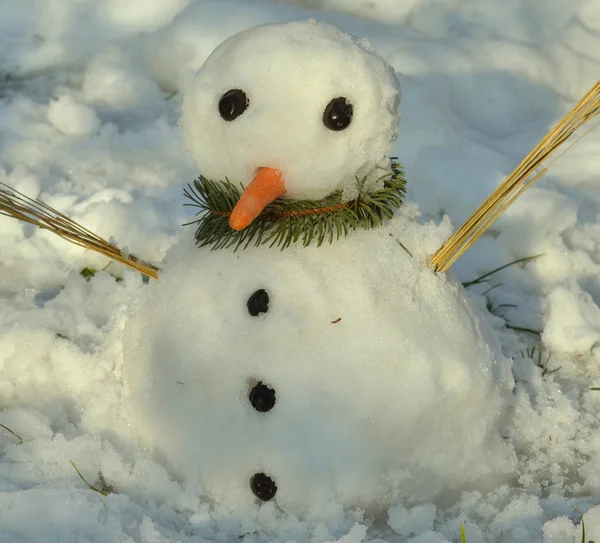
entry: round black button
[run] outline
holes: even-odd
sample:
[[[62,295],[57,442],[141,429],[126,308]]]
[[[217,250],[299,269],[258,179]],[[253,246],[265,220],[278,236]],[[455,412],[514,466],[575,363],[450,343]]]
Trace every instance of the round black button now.
[[[268,412],[273,408],[276,402],[276,398],[275,391],[262,383],[261,381],[255,386],[254,386],[249,395],[249,401],[256,410],[260,412]]]
[[[277,491],[277,487],[274,481],[270,477],[263,473],[257,473],[252,476],[250,480],[250,487],[254,495],[261,500],[266,501],[273,499]]]
[[[249,298],[247,302],[247,307],[248,311],[251,316],[257,316],[262,313],[266,313],[268,311],[269,303],[269,296],[267,292],[263,289],[259,289],[252,294]]]

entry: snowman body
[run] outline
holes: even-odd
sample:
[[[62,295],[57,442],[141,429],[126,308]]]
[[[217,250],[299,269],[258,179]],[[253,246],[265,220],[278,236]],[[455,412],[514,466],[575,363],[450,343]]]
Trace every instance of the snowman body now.
[[[323,513],[333,504],[377,509],[399,500],[408,503],[429,500],[443,491],[463,488],[511,470],[512,454],[500,436],[500,421],[512,389],[510,367],[491,328],[468,301],[465,291],[453,278],[432,272],[426,261],[449,234],[449,225],[418,224],[416,208],[406,202],[391,220],[372,230],[351,229],[346,237],[318,247],[293,243],[283,251],[263,245],[238,250],[197,247],[190,228],[169,251],[159,277],[133,311],[125,333],[124,374],[128,389],[127,414],[144,441],[177,475],[224,509],[238,511],[270,499],[285,511]],[[367,45],[327,25],[310,22],[258,27],[228,39],[208,58],[185,97],[181,125],[186,145],[204,175],[241,184],[246,192],[267,167],[288,198],[319,198],[337,189],[350,194],[358,179],[379,179],[389,165],[398,119],[399,85],[392,68]]]
[[[194,247],[192,235],[186,236],[169,252],[164,270],[132,317],[126,340],[125,375],[130,386],[132,419],[148,444],[165,458],[172,471],[198,485],[198,492],[229,508],[238,510],[258,501],[250,486],[253,475],[266,474],[278,487],[274,499],[284,511],[303,512],[337,503],[370,508],[400,500],[411,502],[431,499],[441,491],[461,487],[511,469],[510,453],[499,435],[498,421],[511,389],[510,364],[503,358],[492,332],[472,307],[458,282],[435,274],[425,266],[425,255],[439,244],[444,228],[417,225],[405,211],[386,226],[370,232],[357,232],[329,246],[276,250],[260,247],[237,252]],[[254,407],[250,396],[259,382],[274,392],[274,404],[261,412]],[[252,303],[258,290],[268,295],[268,307],[257,315]],[[412,252],[412,257],[398,244],[399,239]]]

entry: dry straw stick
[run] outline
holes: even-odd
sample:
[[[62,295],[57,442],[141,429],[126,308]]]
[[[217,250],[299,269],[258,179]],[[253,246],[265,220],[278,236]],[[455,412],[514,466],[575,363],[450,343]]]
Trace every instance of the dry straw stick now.
[[[526,189],[546,173],[551,164],[560,157],[592,129],[595,125],[585,131],[560,153],[549,160],[562,145],[580,128],[600,113],[600,81],[598,81],[573,109],[548,133],[536,147],[517,167],[508,177],[481,205],[470,217],[431,258],[430,265],[437,271],[444,271],[448,269]]]
[[[40,228],[48,230],[69,241],[84,248],[95,251],[134,269],[154,279],[158,279],[158,268],[152,265],[144,263],[134,256],[124,254],[120,249],[41,201],[31,199],[5,184],[0,182],[0,214],[27,222]]]

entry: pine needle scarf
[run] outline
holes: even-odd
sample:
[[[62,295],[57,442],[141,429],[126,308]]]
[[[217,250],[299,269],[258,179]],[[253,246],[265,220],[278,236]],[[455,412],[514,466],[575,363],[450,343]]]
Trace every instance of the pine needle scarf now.
[[[383,188],[372,191],[364,190],[365,179],[357,179],[358,196],[350,201],[342,201],[342,190],[337,190],[320,200],[302,200],[279,198],[270,203],[256,219],[245,229],[238,231],[231,228],[228,222],[230,214],[240,198],[243,187],[237,187],[228,181],[214,182],[201,176],[185,189],[184,194],[191,202],[184,205],[198,208],[199,218],[185,225],[198,225],[195,235],[196,246],[211,246],[211,250],[234,247],[234,251],[240,248],[244,249],[251,245],[257,246],[267,244],[271,247],[287,248],[293,243],[301,242],[305,247],[313,243],[320,247],[326,240],[329,244],[357,228],[371,229],[379,226],[392,217],[395,210],[401,206],[406,189],[406,182],[402,166],[392,158],[390,172],[382,176]]]

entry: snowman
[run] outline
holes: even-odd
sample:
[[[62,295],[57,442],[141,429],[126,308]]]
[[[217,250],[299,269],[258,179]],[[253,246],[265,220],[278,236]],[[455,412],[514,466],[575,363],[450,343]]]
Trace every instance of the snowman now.
[[[496,335],[454,277],[433,273],[426,261],[450,233],[449,222],[420,224],[416,205],[402,201],[402,172],[391,160],[399,117],[399,84],[393,69],[366,43],[325,24],[310,21],[260,26],[228,38],[208,58],[185,95],[181,124],[185,144],[203,176],[190,193],[203,208],[196,231],[188,226],[167,255],[158,281],[152,284],[132,312],[125,334],[124,376],[127,384],[126,411],[143,444],[179,478],[222,511],[254,509],[268,502],[294,514],[323,514],[339,506],[377,510],[395,503],[413,504],[498,482],[514,468],[514,454],[501,436],[502,419],[509,403],[513,384],[508,360],[503,357]]]

